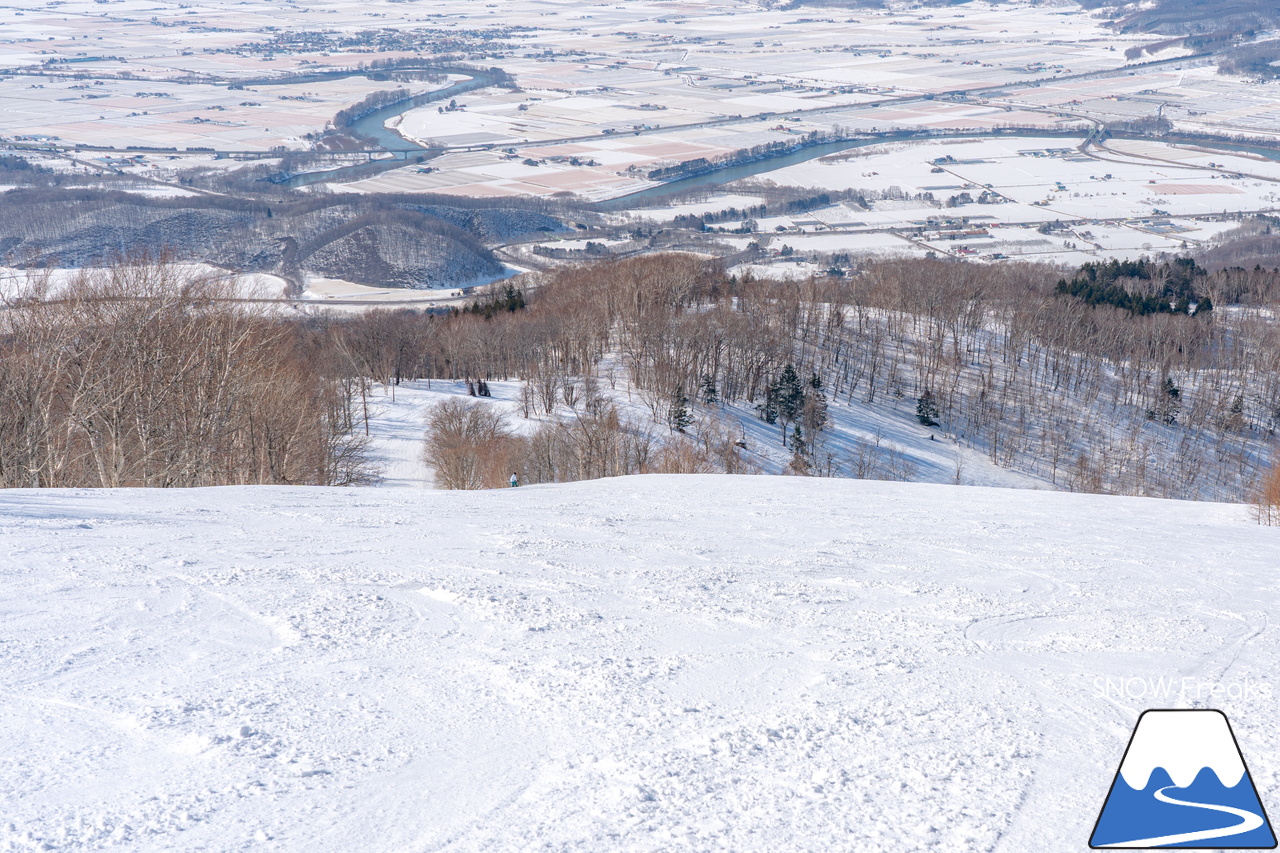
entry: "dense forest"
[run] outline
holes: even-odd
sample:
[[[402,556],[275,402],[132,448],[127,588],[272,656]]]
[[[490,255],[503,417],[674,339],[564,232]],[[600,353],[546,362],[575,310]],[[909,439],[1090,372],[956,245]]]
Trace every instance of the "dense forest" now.
[[[1071,280],[1061,279],[1056,288],[1057,294],[1073,296],[1092,306],[1109,305],[1137,314],[1167,313],[1206,316],[1213,308],[1212,299],[1206,294],[1197,293],[1198,278],[1208,274],[1191,258],[1176,258],[1166,263],[1158,263],[1146,258],[1135,260],[1115,260],[1085,263]]]

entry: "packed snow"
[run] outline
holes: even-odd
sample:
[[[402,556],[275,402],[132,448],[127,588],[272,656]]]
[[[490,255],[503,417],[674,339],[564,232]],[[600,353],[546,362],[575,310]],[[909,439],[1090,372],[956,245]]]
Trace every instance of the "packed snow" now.
[[[1280,530],[1255,525],[1243,506],[957,486],[762,476],[646,476],[465,494],[424,489],[239,487],[180,491],[11,490],[0,493],[0,675],[0,850],[816,850],[1064,851],[1084,849],[1138,714],[1147,707],[1221,707],[1229,716],[1264,803],[1276,803],[1280,733],[1269,679],[1280,664],[1280,641],[1270,627]]]

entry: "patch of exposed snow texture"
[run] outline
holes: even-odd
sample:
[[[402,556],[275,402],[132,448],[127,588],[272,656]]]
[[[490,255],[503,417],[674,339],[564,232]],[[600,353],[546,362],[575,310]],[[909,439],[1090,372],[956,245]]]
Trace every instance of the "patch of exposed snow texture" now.
[[[1255,526],[1241,506],[934,485],[777,477],[647,476],[490,492],[254,487],[162,491],[11,490],[0,493],[0,849],[105,850],[817,850],[1062,851],[1083,849],[1138,712],[1158,701],[1099,695],[1097,680],[1159,675],[1221,681],[1270,678],[1280,663],[1280,646],[1265,614],[1276,605],[1278,530]],[[1272,698],[1224,700],[1264,801],[1275,798],[1279,729]]]

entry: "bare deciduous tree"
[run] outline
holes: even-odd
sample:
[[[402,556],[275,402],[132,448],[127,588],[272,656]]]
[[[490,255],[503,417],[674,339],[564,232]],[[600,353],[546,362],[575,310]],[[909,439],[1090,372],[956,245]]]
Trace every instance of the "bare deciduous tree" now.
[[[138,257],[84,272],[54,291],[46,279],[36,281],[0,314],[0,390],[6,402],[0,409],[0,486],[195,486],[251,483],[338,484],[362,481],[368,476],[362,458],[363,443],[351,435],[351,400],[322,357],[315,357],[292,325],[263,316],[235,301],[227,283],[156,258]]]
[[[447,489],[472,489],[499,488],[507,484],[507,476],[521,467],[521,441],[513,435],[501,411],[490,405],[452,398],[436,404],[428,416],[428,429],[424,452],[425,461],[433,469],[437,487]]]

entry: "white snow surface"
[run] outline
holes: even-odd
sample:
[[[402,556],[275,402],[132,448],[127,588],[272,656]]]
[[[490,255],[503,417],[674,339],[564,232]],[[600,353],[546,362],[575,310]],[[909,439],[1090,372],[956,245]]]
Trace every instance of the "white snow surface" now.
[[[1225,787],[1234,787],[1245,774],[1245,766],[1233,739],[1225,716],[1213,710],[1152,711],[1142,716],[1120,769],[1126,784],[1136,790],[1145,790],[1153,770],[1162,766],[1178,788],[1191,786],[1200,770],[1210,768]]]
[[[240,487],[174,491],[4,490],[0,504],[0,850],[575,851],[1082,851],[1140,710],[1197,703],[1185,696],[1159,701],[1101,692],[1101,680],[1185,676],[1196,682],[1265,681],[1280,665],[1280,643],[1266,616],[1277,602],[1279,530],[1255,525],[1241,506],[928,484],[712,475],[650,476],[469,493],[417,489]],[[1280,737],[1273,696],[1219,700],[1230,717],[1264,802],[1275,801]]]

